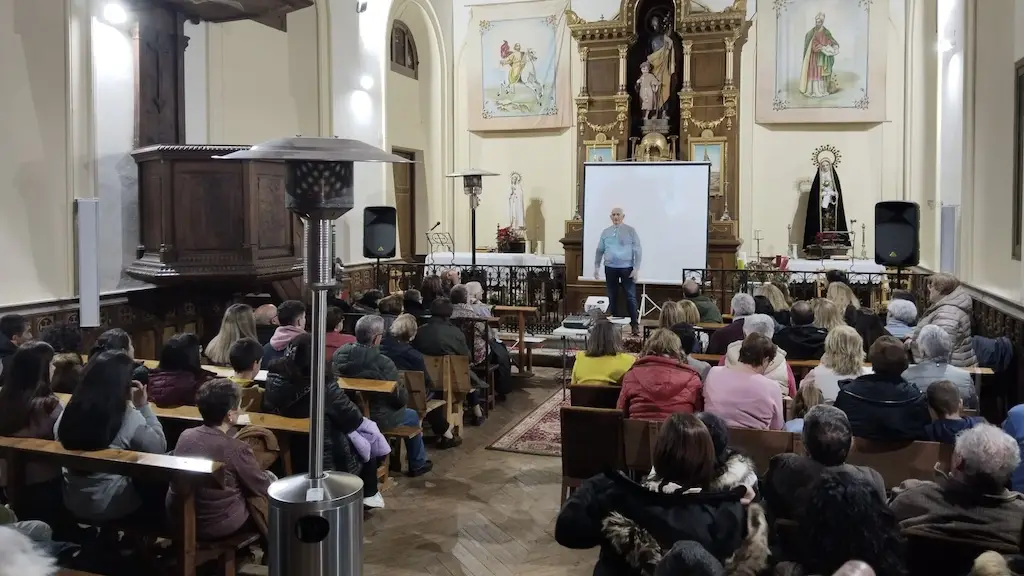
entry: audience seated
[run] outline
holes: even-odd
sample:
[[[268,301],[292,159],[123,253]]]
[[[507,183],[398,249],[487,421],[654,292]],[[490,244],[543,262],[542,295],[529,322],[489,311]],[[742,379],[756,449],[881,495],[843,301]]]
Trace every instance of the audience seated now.
[[[403,308],[405,312],[410,314],[417,318],[421,318],[429,315],[428,309],[424,307],[423,298],[421,292],[416,289],[408,289],[403,294]]]
[[[420,419],[415,410],[407,407],[408,393],[404,382],[398,378],[398,370],[393,361],[381,353],[380,346],[384,333],[384,319],[377,315],[366,315],[358,320],[355,330],[356,342],[345,345],[336,352],[331,360],[336,375],[340,377],[394,381],[398,382],[391,394],[368,394],[370,418],[384,431],[401,426],[419,427]],[[408,476],[418,476],[432,470],[432,462],[427,459],[422,434],[405,439],[409,466]]]
[[[658,328],[670,328],[679,323],[685,322],[683,309],[681,305],[673,301],[667,301],[662,304],[659,316],[658,323]]]
[[[640,357],[622,378],[622,386],[616,408],[625,411],[626,417],[661,421],[678,412],[693,413],[700,411],[703,404],[701,394],[702,385],[699,373],[687,364],[681,351],[679,338],[667,328],[658,328],[645,342]]]
[[[0,318],[0,375],[2,375],[5,361],[12,356],[20,345],[32,339],[31,326],[27,319],[23,316],[16,314],[8,314]]]
[[[434,300],[443,297],[447,298],[447,295],[443,293],[443,288],[440,276],[436,275],[425,275],[421,283],[420,290],[422,301],[422,306],[429,311]]]
[[[50,389],[57,393],[72,393],[79,382],[81,369],[83,365],[82,354],[82,336],[79,327],[64,323],[59,323],[46,328],[40,336],[40,340],[50,344],[54,351],[53,364],[53,373],[50,379]]]
[[[193,333],[175,334],[163,347],[161,351],[158,368],[150,372],[148,390],[149,396],[153,403],[162,407],[188,405],[194,405],[196,392],[201,384],[215,375],[203,369],[201,363],[201,347],[198,339]]]
[[[730,444],[728,428],[726,422],[716,415],[705,411],[697,414],[698,418],[704,423],[711,437],[715,452],[713,479],[709,486],[709,491],[730,491],[741,486],[747,489],[746,499],[750,499],[758,490],[758,478],[755,464],[752,459],[733,448]]]
[[[340,308],[332,306],[327,308],[326,317],[326,326],[327,330],[325,340],[326,358],[332,358],[337,349],[347,344],[355,342],[355,337],[351,335],[342,333],[345,318],[344,314]]]
[[[474,353],[473,358],[474,364],[481,364],[489,354],[491,364],[498,366],[495,376],[495,389],[497,401],[503,401],[512,388],[511,357],[507,349],[501,341],[497,341],[493,338],[485,322],[475,322],[473,349]],[[468,291],[464,285],[458,284],[450,289],[450,301],[454,308],[450,318],[482,318],[470,303]]]
[[[920,362],[923,358],[919,345],[919,339],[922,329],[928,325],[938,326],[948,333],[954,346],[949,364],[963,368],[975,366],[977,363],[971,339],[971,317],[973,310],[973,300],[956,277],[945,273],[939,273],[928,277],[928,286],[930,306],[926,309],[910,337],[915,362]]]
[[[985,422],[984,418],[972,416],[967,418],[962,414],[964,402],[956,386],[948,380],[939,380],[931,384],[926,393],[930,412],[933,421],[925,427],[925,440],[949,444],[953,444],[958,433]]]
[[[848,284],[849,282],[848,274],[844,271],[836,269],[828,269],[825,274],[825,285],[826,289],[832,282],[840,282]]]
[[[816,298],[810,301],[811,308],[814,315],[814,320],[813,325],[824,330],[829,331],[841,326],[847,325],[842,312],[832,301],[824,298]]]
[[[680,340],[682,353],[685,354],[685,360],[688,365],[699,373],[702,382],[705,381],[712,366],[708,363],[694,358],[693,354],[698,352],[700,341],[698,335],[692,324],[685,322],[672,326],[671,329]]]
[[[765,315],[773,319],[775,330],[781,329],[783,327],[774,316],[776,311],[766,296],[758,294],[753,296],[755,304],[755,314]]]
[[[379,300],[377,304],[380,316],[384,321],[385,332],[387,332],[396,318],[404,311],[404,293],[396,293],[385,297]]]
[[[724,320],[715,302],[710,298],[702,294],[700,286],[696,281],[689,279],[683,283],[682,287],[684,299],[693,303],[700,313],[699,323],[720,323]]]
[[[441,275],[442,292],[445,297],[450,297],[450,292],[453,287],[461,283],[461,275],[458,269],[452,268],[443,271]]]
[[[380,351],[393,362],[399,371],[415,371],[423,373],[427,390],[428,400],[438,393],[430,388],[440,384],[432,382],[427,371],[423,355],[410,344],[415,337],[418,330],[416,319],[411,315],[407,313],[399,316],[392,325],[389,332],[383,339],[380,346]],[[462,439],[454,434],[454,427],[446,420],[444,410],[433,410],[424,415],[424,419],[431,427],[438,440],[435,446],[440,449],[446,449],[458,446],[462,443]]]
[[[764,372],[765,376],[777,382],[783,395],[791,397],[796,394],[796,382],[792,370],[786,361],[786,352],[780,348],[776,346],[776,354]],[[775,320],[768,314],[754,314],[745,319],[743,327],[744,337],[755,333],[760,334],[771,340],[775,332]],[[720,364],[730,368],[735,368],[739,362],[739,352],[743,342],[737,341],[729,344],[725,355],[721,359]]]
[[[782,326],[787,326],[791,325],[790,303],[780,288],[773,284],[763,284],[755,290],[756,295],[765,297],[773,310],[772,315],[778,324]]]
[[[799,517],[795,540],[799,545],[799,557],[796,563],[785,562],[777,566],[775,574],[779,576],[803,576],[832,574],[850,560],[859,560],[869,565],[877,576],[902,576],[906,573],[905,564],[906,544],[893,513],[872,483],[848,470],[831,470],[824,473],[811,490],[803,514]]]
[[[363,420],[361,412],[336,383],[332,363],[328,360],[325,367],[324,390],[325,420],[323,465],[325,470],[335,470],[358,475],[364,482],[363,505],[374,508],[383,508],[384,502],[377,489],[376,462],[372,459],[365,462],[361,460],[346,435],[357,430]],[[270,413],[292,418],[308,418],[310,406],[312,347],[312,337],[308,334],[301,334],[290,341],[281,357],[270,364],[263,401],[262,412]],[[308,437],[297,437],[293,439],[292,452],[293,465],[297,473],[308,470]]]
[[[1017,553],[1020,545],[1021,526],[1024,521],[1024,495],[1006,489],[1013,471],[1021,462],[1016,440],[990,424],[981,424],[962,432],[956,437],[950,474],[934,481],[906,480],[895,490],[890,506],[904,531],[911,529],[918,534],[969,543],[1004,553]]]
[[[8,366],[0,380],[0,436],[54,440],[54,425],[64,409],[59,400],[51,391],[51,362],[54,357],[54,350],[48,343],[41,341],[30,341],[22,345],[7,361]],[[52,522],[61,512],[59,504],[61,496],[61,468],[39,463],[28,463],[20,508],[15,510],[22,519]],[[6,486],[6,460],[0,458],[0,486]]]
[[[608,472],[589,479],[566,500],[556,520],[555,538],[563,546],[576,549],[602,548],[593,574],[638,576],[653,573],[663,553],[660,543],[691,542],[710,553],[720,564],[732,559],[745,574],[755,574],[765,568],[767,557],[767,527],[762,509],[756,504],[743,504],[746,488],[727,492],[710,492],[709,487],[714,479],[715,448],[707,428],[695,415],[674,413],[661,427],[653,452],[654,472],[659,481],[637,484],[619,472]]]
[[[712,368],[703,387],[704,408],[725,420],[729,426],[739,428],[781,430],[784,423],[784,412],[782,396],[778,383],[768,378],[764,374],[772,364],[778,349],[767,337],[755,332],[745,338],[740,348],[737,367],[731,368],[720,366]]]
[[[265,304],[258,307],[254,313],[256,325],[257,340],[264,346],[269,344],[279,324],[277,307],[272,304]]]
[[[726,353],[729,344],[744,339],[743,325],[744,318],[755,313],[755,303],[753,297],[745,293],[738,293],[733,296],[731,303],[731,312],[733,316],[733,321],[723,328],[716,330],[711,337],[707,349],[707,353],[721,355]]]
[[[412,342],[414,348],[428,356],[435,356],[456,355],[470,357],[470,351],[463,332],[451,323],[450,318],[453,312],[452,302],[444,296],[433,300],[430,305],[431,316],[424,325],[419,328]],[[485,419],[480,404],[480,395],[479,390],[487,386],[471,372],[471,377],[475,390],[468,395],[467,402],[473,411],[466,420],[473,425],[481,425]]]
[[[116,328],[103,332],[96,341],[90,351],[88,357],[90,361],[99,354],[105,351],[120,351],[126,353],[134,362],[134,367],[132,375],[132,379],[139,382],[144,385],[148,385],[150,371],[143,363],[135,360],[135,350],[130,335],[122,329]]]
[[[829,331],[825,339],[824,351],[819,364],[808,373],[801,382],[800,387],[814,386],[820,390],[826,402],[834,402],[838,396],[842,382],[852,380],[870,372],[864,365],[864,351],[861,336],[851,327],[844,324]]]
[[[784,430],[794,433],[801,433],[804,423],[804,418],[808,411],[815,406],[826,403],[820,389],[813,385],[807,385],[806,383],[800,387],[798,392],[794,398],[792,412],[792,419],[787,421],[784,426]]]
[[[250,519],[252,506],[260,506],[248,503],[248,499],[261,499],[266,508],[267,491],[274,477],[262,469],[248,444],[234,437],[232,430],[240,409],[241,394],[238,386],[229,379],[214,379],[203,384],[197,393],[196,404],[203,420],[202,426],[191,428],[181,434],[172,453],[176,456],[207,459],[222,463],[223,481],[218,487],[200,488],[195,496],[195,514],[196,534],[199,539],[216,540],[227,538],[249,525],[254,530],[266,526],[266,517],[254,522]],[[168,495],[168,505],[177,496],[172,485]]]
[[[905,299],[897,299],[890,300],[887,306],[886,324],[885,329],[893,336],[902,340],[911,334],[917,321],[917,308],[913,301]]]
[[[972,374],[966,370],[950,364],[953,343],[948,333],[935,324],[922,327],[917,336],[917,342],[921,358],[918,363],[908,368],[903,375],[904,379],[917,385],[922,392],[926,392],[932,383],[943,380],[952,382],[959,391],[966,407],[972,409],[979,409],[979,399]]]
[[[256,339],[244,338],[233,343],[229,351],[229,360],[234,373],[229,379],[239,386],[241,407],[245,411],[259,411],[262,403],[262,389],[255,379],[260,370],[263,352],[263,348]]]
[[[370,289],[359,296],[353,306],[353,312],[363,314],[378,314],[378,309],[379,301],[384,298],[384,293],[378,289]]]
[[[870,308],[863,307],[856,310],[854,314],[854,320],[851,324],[862,338],[864,351],[866,354],[876,339],[882,336],[890,335],[886,330],[880,317]]]
[[[264,354],[261,368],[267,369],[275,361],[283,356],[285,350],[291,341],[298,336],[306,333],[305,329],[306,323],[306,307],[302,302],[295,300],[289,300],[282,303],[277,310],[277,319],[279,324],[269,342],[264,345]]]
[[[773,342],[785,352],[787,360],[819,360],[824,352],[824,344],[827,331],[814,325],[814,315],[808,302],[804,301],[796,301],[788,311],[790,323],[774,333]]]
[[[473,281],[465,284],[469,303],[470,306],[477,315],[481,317],[490,317],[492,314],[492,308],[484,300],[484,294],[482,286],[479,281]]]
[[[1018,404],[1008,411],[1007,416],[1002,425],[1002,429],[1017,441],[1021,451],[1020,456],[1024,462],[1024,404]],[[1024,463],[1014,470],[1011,480],[1011,486],[1014,491],[1024,493]],[[1024,539],[1021,544],[1024,545]]]
[[[204,350],[205,356],[211,364],[219,366],[228,366],[230,362],[229,354],[231,346],[238,340],[242,338],[257,339],[256,323],[253,309],[249,305],[242,303],[237,303],[228,307],[224,314],[220,328],[216,336],[211,340]]]
[[[904,380],[902,376],[908,365],[906,352],[901,342],[890,336],[882,336],[872,345],[869,354],[869,360],[872,364],[873,373],[863,375],[841,387],[834,405],[847,413],[855,437],[873,440],[896,442],[919,440],[923,439],[925,426],[931,421],[927,406],[927,398],[915,385]]]
[[[848,418],[842,410],[826,404],[819,404],[807,411],[800,434],[807,456],[791,453],[779,454],[772,457],[762,483],[767,508],[774,517],[797,520],[802,517],[815,484],[825,471],[842,470],[868,483],[881,499],[885,499],[885,485],[881,474],[872,468],[847,464],[846,460],[853,445],[853,436]]]
[[[120,351],[104,351],[91,359],[84,369],[81,382],[55,424],[55,438],[68,450],[98,451],[110,448],[162,454],[167,451],[167,444],[161,424],[151,408],[145,386],[132,379],[134,364],[130,356]],[[63,469],[63,504],[76,518],[88,521],[105,521],[123,518],[132,515],[142,521],[158,523],[163,519],[166,484],[110,474],[93,473]]]
[[[576,353],[570,383],[603,383],[619,385],[624,375],[636,361],[636,356],[622,352],[621,328],[604,319],[600,319],[591,326],[587,344],[587,350]]]
[[[830,282],[826,291],[826,298],[834,304],[843,317],[847,324],[854,325],[856,317],[856,311],[861,308],[860,301],[846,282]]]

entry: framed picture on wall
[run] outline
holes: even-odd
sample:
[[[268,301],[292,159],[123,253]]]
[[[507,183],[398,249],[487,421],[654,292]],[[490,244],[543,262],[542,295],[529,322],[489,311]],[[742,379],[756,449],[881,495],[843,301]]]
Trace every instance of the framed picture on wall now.
[[[594,140],[584,141],[586,148],[586,153],[585,162],[613,162],[617,160],[617,150],[618,140],[608,138],[604,133],[598,133]]]
[[[710,135],[708,130],[700,136],[688,136],[689,155],[688,160],[710,162],[711,166],[709,192],[710,197],[720,197],[724,195],[723,182],[727,167],[727,138]]]

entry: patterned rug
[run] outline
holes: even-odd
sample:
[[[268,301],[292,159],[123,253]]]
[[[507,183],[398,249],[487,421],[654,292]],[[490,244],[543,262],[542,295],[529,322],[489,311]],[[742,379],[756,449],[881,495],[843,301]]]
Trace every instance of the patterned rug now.
[[[563,391],[559,389],[530,413],[490,445],[487,449],[509,452],[535,455],[561,457],[560,439],[560,407],[570,405],[568,392],[563,401]]]

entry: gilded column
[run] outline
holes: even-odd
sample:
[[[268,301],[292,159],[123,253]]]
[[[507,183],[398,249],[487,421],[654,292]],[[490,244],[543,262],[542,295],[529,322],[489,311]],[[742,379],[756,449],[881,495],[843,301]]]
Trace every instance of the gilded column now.
[[[626,60],[628,48],[627,46],[618,46],[619,60],[619,81],[618,94],[626,94],[627,63]]]
[[[581,86],[579,94],[580,97],[588,97],[588,63],[589,47],[581,47],[579,51],[582,69],[581,76]]]
[[[684,55],[683,64],[683,81],[682,90],[687,91],[692,90],[691,71],[691,63],[693,43],[693,40],[686,40],[682,42]]]

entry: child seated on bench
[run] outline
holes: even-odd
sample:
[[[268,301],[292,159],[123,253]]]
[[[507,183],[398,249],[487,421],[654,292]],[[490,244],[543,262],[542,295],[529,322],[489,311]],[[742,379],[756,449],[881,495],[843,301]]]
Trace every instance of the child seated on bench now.
[[[234,373],[229,379],[240,387],[241,399],[241,411],[259,411],[262,401],[263,391],[255,379],[260,370],[263,354],[263,348],[256,339],[243,338],[234,342],[229,349],[229,360]]]
[[[950,380],[941,380],[933,383],[929,386],[926,393],[929,408],[933,421],[925,427],[925,440],[937,442],[954,445],[957,434],[978,424],[987,422],[982,417],[970,416],[966,417],[962,416],[963,402],[957,387]]]
[[[267,492],[273,478],[260,467],[249,445],[230,434],[238,415],[241,395],[239,387],[229,379],[221,378],[205,382],[197,392],[196,403],[204,424],[184,431],[178,440],[172,455],[183,457],[204,458],[223,463],[224,481],[219,488],[202,488],[197,491],[195,502],[196,532],[200,539],[219,540],[235,534],[249,523],[252,508],[265,511]],[[265,520],[258,519],[251,523],[253,530],[265,527]],[[168,504],[172,502],[176,495],[172,486],[168,496]],[[262,500],[262,508],[258,502],[249,503],[249,499]]]

